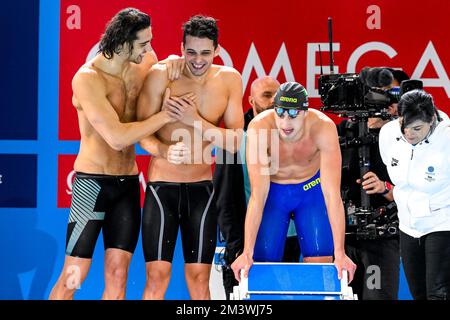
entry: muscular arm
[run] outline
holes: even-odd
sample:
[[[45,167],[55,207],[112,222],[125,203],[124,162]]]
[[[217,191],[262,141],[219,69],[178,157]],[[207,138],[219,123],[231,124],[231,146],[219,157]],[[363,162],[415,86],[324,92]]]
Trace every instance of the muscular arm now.
[[[242,80],[240,75],[237,71],[233,70],[231,71],[225,71],[224,79],[223,81],[228,85],[229,95],[228,103],[223,117],[225,129],[218,127],[202,118],[198,115],[197,120],[202,122],[202,128],[194,126],[195,130],[202,130],[203,138],[218,147],[233,153],[237,152],[239,148],[242,136],[242,131],[244,124],[244,120],[242,104]],[[218,136],[222,137],[222,139],[214,139]],[[213,132],[215,134],[206,134]]]
[[[320,152],[320,168],[321,184],[330,223],[333,235],[334,248],[335,256],[341,256],[345,253],[344,249],[345,229],[345,217],[343,204],[340,195],[341,165],[342,159],[335,126],[330,120],[324,122],[319,125],[316,131],[316,142]]]
[[[244,269],[244,276],[248,277],[248,272],[253,262],[253,256],[255,244],[262,218],[264,208],[270,186],[270,175],[267,174],[269,171],[269,157],[267,147],[258,148],[259,134],[257,130],[261,128],[258,122],[251,122],[247,132],[247,148],[246,152],[247,164],[251,188],[251,195],[249,201],[245,220],[244,239],[244,247],[243,252],[235,261],[232,265],[232,268],[236,279],[240,281],[240,271]],[[264,171],[266,174],[262,174]]]
[[[251,194],[248,205],[245,222],[245,233],[244,252],[252,256],[257,235],[261,221],[264,208],[270,186],[270,175],[266,174],[262,174],[262,172],[269,173],[269,158],[267,148],[261,149],[257,148],[258,142],[259,140],[258,125],[254,123],[251,123],[248,131],[246,149],[246,158],[251,190]],[[257,151],[257,157],[253,156]]]
[[[164,92],[166,88],[168,80],[167,77],[167,73],[163,67],[156,65],[149,72],[143,85],[137,104],[137,114],[138,120],[146,119],[161,110]],[[150,135],[140,140],[140,146],[145,150],[154,156],[166,158],[168,146],[162,142],[154,135]]]
[[[338,278],[342,280],[342,271],[347,269],[350,283],[353,279],[356,266],[346,254],[344,245],[345,237],[345,216],[343,204],[340,196],[341,164],[342,160],[337,132],[333,123],[330,119],[322,119],[320,124],[316,128],[314,134],[317,145],[320,151],[320,166],[321,184],[333,236],[334,248],[334,263],[338,273]]]
[[[106,96],[106,89],[104,84],[95,71],[89,70],[80,70],[74,77],[72,81],[73,92],[89,122],[108,144],[115,150],[119,151],[137,142],[143,138],[157,131],[164,125],[171,120],[167,112],[162,112],[144,121],[126,123],[122,123],[113,107]]]

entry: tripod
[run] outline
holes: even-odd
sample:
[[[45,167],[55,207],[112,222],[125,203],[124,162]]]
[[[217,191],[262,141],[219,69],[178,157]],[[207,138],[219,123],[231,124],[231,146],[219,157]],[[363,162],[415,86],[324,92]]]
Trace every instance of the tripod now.
[[[387,205],[375,208],[371,205],[371,198],[361,186],[359,193],[361,202],[357,207],[345,192],[343,198],[345,204],[347,223],[347,234],[354,235],[359,239],[372,239],[394,235],[398,233],[398,221],[396,221],[396,206],[394,202]],[[359,176],[361,180],[364,175],[371,170],[371,160],[370,149],[371,145],[378,143],[378,134],[370,133],[368,126],[369,113],[364,111],[357,111],[349,115],[352,125],[358,127],[358,134],[350,139],[346,136],[340,139],[341,150],[350,148],[357,149],[358,154]]]

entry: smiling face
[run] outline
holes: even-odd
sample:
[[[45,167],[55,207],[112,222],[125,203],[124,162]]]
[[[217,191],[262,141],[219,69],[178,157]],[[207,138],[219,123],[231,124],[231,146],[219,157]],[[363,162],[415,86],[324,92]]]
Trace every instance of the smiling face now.
[[[128,50],[129,58],[128,60],[137,64],[141,63],[145,54],[145,53],[153,51],[152,46],[151,48],[152,32],[151,27],[138,31],[136,35],[137,39],[133,41],[133,48],[130,53],[129,47]]]
[[[212,64],[214,57],[218,56],[219,50],[218,46],[215,50],[213,40],[206,38],[201,38],[187,35],[185,45],[182,44],[181,47],[182,52],[186,60],[186,64],[190,71],[194,76],[200,76],[204,75]]]
[[[433,122],[429,123],[421,120],[415,120],[403,129],[403,135],[407,142],[413,145],[417,144],[426,138],[430,131]],[[403,118],[400,118],[400,125],[402,125]]]

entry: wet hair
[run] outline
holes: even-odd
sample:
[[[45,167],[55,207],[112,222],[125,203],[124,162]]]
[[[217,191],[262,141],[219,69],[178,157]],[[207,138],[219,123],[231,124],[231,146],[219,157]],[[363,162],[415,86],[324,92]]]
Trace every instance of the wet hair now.
[[[216,19],[200,15],[196,15],[191,17],[188,21],[184,23],[182,28],[183,32],[183,46],[186,42],[186,37],[189,36],[201,38],[207,38],[213,41],[214,46],[215,50],[218,46],[218,29]]]
[[[439,122],[441,119],[435,106],[433,101],[433,97],[429,94],[423,90],[412,90],[402,95],[402,96],[398,104],[398,112],[400,117],[403,117],[402,128],[402,133],[405,128],[415,121],[420,120],[427,123],[432,123],[434,115]]]
[[[102,35],[99,46],[99,50],[105,58],[110,59],[113,57],[114,53],[119,54],[122,50],[124,45],[128,43],[131,52],[133,49],[133,43],[137,38],[137,33],[142,30],[151,26],[151,20],[150,16],[134,8],[126,8],[117,13],[108,23],[104,34]]]

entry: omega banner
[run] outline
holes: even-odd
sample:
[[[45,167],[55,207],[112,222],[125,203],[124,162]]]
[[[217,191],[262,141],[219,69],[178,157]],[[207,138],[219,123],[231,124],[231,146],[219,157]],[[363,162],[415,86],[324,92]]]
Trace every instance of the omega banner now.
[[[161,60],[171,53],[179,54],[182,37],[181,25],[191,16],[197,14],[209,15],[218,18],[220,55],[214,63],[232,66],[241,72],[244,86],[244,110],[248,109],[247,97],[251,83],[255,78],[266,74],[277,78],[281,82],[294,80],[303,84],[309,93],[311,107],[320,108],[320,102],[317,87],[317,80],[320,70],[319,43],[321,48],[324,74],[329,72],[329,52],[327,24],[328,16],[333,18],[333,42],[335,73],[358,72],[365,66],[386,66],[403,69],[414,79],[422,80],[427,91],[434,95],[436,106],[449,113],[448,99],[450,95],[450,44],[447,39],[449,27],[448,18],[450,4],[445,0],[420,1],[416,0],[363,0],[281,1],[257,0],[241,1],[236,0],[222,1],[193,0],[187,3],[181,0],[111,0],[107,2],[86,0],[61,0],[60,25],[59,140],[79,140],[78,123],[75,110],[71,104],[71,79],[79,67],[97,52],[98,41],[109,19],[122,8],[135,7],[149,14],[152,18],[153,38],[152,45]],[[73,158],[60,156],[58,207],[67,207],[68,185],[66,181],[71,171]]]

